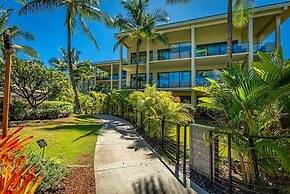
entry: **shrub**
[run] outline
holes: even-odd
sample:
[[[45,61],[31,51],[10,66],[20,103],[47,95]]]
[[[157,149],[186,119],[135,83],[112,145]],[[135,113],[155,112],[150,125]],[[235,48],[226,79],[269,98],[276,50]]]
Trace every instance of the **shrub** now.
[[[28,120],[35,120],[39,119],[40,120],[49,119],[53,119],[67,117],[72,113],[73,113],[73,106],[72,104],[68,102],[54,101],[46,101],[40,106],[36,109],[30,108],[28,108],[28,106],[25,102],[17,100],[11,101],[9,115],[11,121]]]
[[[44,177],[43,173],[36,176],[37,168],[31,167],[34,165],[30,163],[26,163],[26,158],[19,153],[24,147],[31,138],[32,140],[32,136],[28,137],[23,140],[20,139],[18,134],[24,127],[19,127],[16,131],[8,135],[4,138],[0,137],[0,164],[1,162],[0,169],[0,193],[11,193],[24,194],[28,193],[33,194]]]
[[[42,193],[48,190],[53,189],[56,187],[68,171],[68,169],[60,165],[60,162],[57,160],[49,157],[47,158],[41,158],[40,154],[33,153],[31,152],[28,156],[27,161],[34,164],[33,167],[38,169],[36,173],[37,178],[43,174],[45,174],[46,175],[43,180],[38,187],[37,191],[41,193]]]

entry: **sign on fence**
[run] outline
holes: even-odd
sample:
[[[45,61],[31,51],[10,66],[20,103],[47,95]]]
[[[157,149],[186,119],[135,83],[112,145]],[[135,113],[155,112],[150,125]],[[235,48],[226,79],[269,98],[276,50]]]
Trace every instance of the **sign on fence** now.
[[[194,124],[190,126],[190,168],[201,174],[202,174],[210,179],[211,171],[211,159],[210,155],[211,155],[209,142],[208,139],[209,135],[209,131],[213,128],[200,125]]]

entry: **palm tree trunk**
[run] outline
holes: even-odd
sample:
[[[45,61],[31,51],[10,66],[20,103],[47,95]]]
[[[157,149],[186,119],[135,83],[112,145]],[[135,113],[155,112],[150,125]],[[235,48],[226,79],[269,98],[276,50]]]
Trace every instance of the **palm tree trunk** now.
[[[137,43],[136,47],[137,45],[136,50],[137,48],[136,53],[136,91],[140,90],[139,89],[139,69],[140,57],[140,53],[139,49],[140,51],[140,46],[139,41],[140,43],[139,39],[137,39]]]
[[[71,52],[71,35],[72,35],[70,22],[68,22],[67,29],[68,40],[67,44],[68,50],[68,62],[70,78],[72,85],[74,93],[74,97],[76,112],[81,114],[82,112],[82,110],[79,101],[78,94],[74,77],[73,66],[72,67]]]
[[[232,16],[232,0],[228,0],[228,13],[227,22],[228,26],[227,39],[227,55],[226,62],[227,68],[230,72],[231,69],[232,55],[232,41],[233,37],[232,36],[233,32],[231,31],[233,31]]]

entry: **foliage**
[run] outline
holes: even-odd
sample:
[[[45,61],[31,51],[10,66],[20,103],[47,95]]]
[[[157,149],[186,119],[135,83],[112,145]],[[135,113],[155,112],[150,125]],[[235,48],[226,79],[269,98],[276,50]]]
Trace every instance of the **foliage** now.
[[[80,97],[80,101],[82,108],[86,114],[92,114],[101,113],[102,111],[103,105],[106,99],[107,95],[99,92],[91,91],[92,92],[85,93],[81,93]]]
[[[79,81],[80,89],[85,90],[83,83],[86,81],[89,83],[93,78],[95,69],[93,65],[87,60],[80,62],[80,56],[81,52],[77,51],[73,48],[71,51],[72,57],[72,65],[74,73],[75,79]],[[67,74],[69,72],[68,59],[68,53],[65,49],[61,48],[60,50],[62,58],[53,58],[49,60],[50,65],[55,68]],[[88,87],[90,87],[89,85],[88,83]]]
[[[23,60],[15,58],[12,66],[12,71],[11,78],[12,88],[13,92],[17,94],[26,100],[29,104],[31,108],[36,108],[44,102],[48,97],[53,95],[57,96],[61,90],[65,85],[65,80],[62,79],[62,74],[58,71],[53,70],[51,69],[47,69],[41,62],[37,61]]]
[[[32,168],[37,168],[36,176],[38,177],[44,174],[46,175],[43,180],[38,187],[37,191],[42,192],[55,188],[65,175],[68,171],[68,169],[62,166],[59,161],[50,157],[42,158],[40,154],[35,153],[31,152],[28,156],[27,158],[27,162],[33,164]]]
[[[235,64],[232,72],[224,71],[220,74],[221,79],[220,82],[208,79],[211,83],[211,86],[207,88],[203,87],[198,87],[193,90],[204,92],[207,96],[199,99],[203,102],[199,106],[205,107],[211,110],[215,110],[218,114],[212,115],[215,120],[214,125],[218,130],[229,132],[236,134],[242,134],[242,136],[235,136],[233,142],[234,154],[239,157],[244,180],[249,181],[253,175],[253,164],[249,140],[251,136],[273,136],[277,137],[289,134],[288,130],[283,129],[281,122],[282,113],[285,108],[290,96],[290,61],[284,60],[282,50],[280,49],[271,54],[266,54],[259,52],[260,61],[252,64],[253,68],[249,70],[241,61]],[[279,139],[276,141],[260,138],[254,140],[255,146],[255,150],[259,158],[260,166],[267,175],[281,173],[281,169],[287,173],[290,173],[290,156],[286,154],[289,150],[290,144],[289,140]]]
[[[19,14],[29,13],[38,11],[42,11],[49,8],[64,8],[66,11],[66,15],[65,19],[64,24],[67,30],[67,39],[68,63],[70,79],[71,81],[74,94],[74,100],[77,112],[82,114],[82,110],[79,101],[77,88],[75,80],[72,62],[72,35],[75,33],[77,24],[79,23],[84,32],[88,35],[98,50],[99,47],[96,40],[86,21],[87,20],[92,20],[96,22],[104,22],[109,25],[112,21],[109,15],[98,8],[99,4],[99,0],[79,1],[66,0],[58,1],[50,1],[36,0],[32,0],[24,5],[22,9],[20,10]]]
[[[22,101],[16,100],[15,100],[10,103],[9,116],[10,120],[14,121],[25,120],[36,120],[51,119],[67,117],[71,114],[73,113],[73,108],[72,104],[68,102],[54,101],[46,101],[36,109],[30,108],[27,104]]]
[[[24,128],[20,127],[12,133],[7,135],[6,137],[0,140],[0,189],[1,193],[33,194],[44,177],[41,173],[37,178],[35,174],[38,168],[33,168],[31,163],[25,163],[26,159],[25,157],[18,154],[24,147],[31,138],[32,140],[32,136],[26,138],[21,140],[18,133]]]
[[[122,15],[117,15],[114,20],[114,25],[119,28],[120,32],[126,32],[126,34],[120,38],[118,40],[114,47],[115,51],[119,45],[124,43],[126,40],[130,39],[136,41],[136,89],[138,90],[139,85],[138,82],[140,55],[140,47],[142,43],[145,39],[154,40],[159,40],[166,44],[168,41],[166,36],[161,33],[156,32],[156,23],[168,22],[169,18],[168,13],[161,9],[155,9],[152,13],[148,12],[149,0],[131,0],[127,1],[122,1],[123,8],[127,13],[127,18]]]
[[[3,10],[3,5],[0,4],[0,57],[6,58],[4,56],[4,49],[3,34],[5,33],[9,35],[12,41],[13,42],[17,40],[22,39],[30,41],[34,40],[34,36],[29,33],[30,32],[23,31],[18,25],[8,26],[8,22],[10,18],[13,11],[12,9]],[[17,53],[23,53],[29,56],[37,58],[38,56],[37,52],[31,47],[18,44],[13,44],[12,46],[14,51]]]

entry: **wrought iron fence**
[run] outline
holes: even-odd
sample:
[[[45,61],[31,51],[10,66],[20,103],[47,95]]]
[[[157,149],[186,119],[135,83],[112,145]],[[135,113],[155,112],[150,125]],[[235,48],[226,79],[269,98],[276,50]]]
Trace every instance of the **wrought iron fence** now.
[[[203,143],[198,145],[194,141],[192,137],[192,131],[187,124],[172,122],[164,118],[156,120],[145,114],[137,111],[131,106],[127,104],[122,104],[122,107],[116,107],[108,106],[102,113],[118,116],[130,122],[136,129],[136,130],[149,144],[153,148],[162,156],[175,165],[176,169],[184,174],[194,182],[202,187],[210,193],[290,193],[290,181],[289,176],[282,176],[282,174],[287,175],[281,171],[280,177],[268,175],[262,167],[263,163],[269,159],[257,155],[256,145],[263,140],[273,141],[290,141],[290,137],[274,137],[246,136],[242,134],[217,131],[213,128],[207,131],[206,135],[198,139]],[[244,149],[248,149],[248,155],[241,159],[235,146],[240,143],[247,143]],[[198,153],[194,151],[194,147],[202,150]],[[249,175],[246,176],[241,169],[245,169]],[[201,168],[205,166],[207,168],[206,172]],[[197,168],[192,163],[196,164]],[[108,101],[108,105],[111,103]]]

